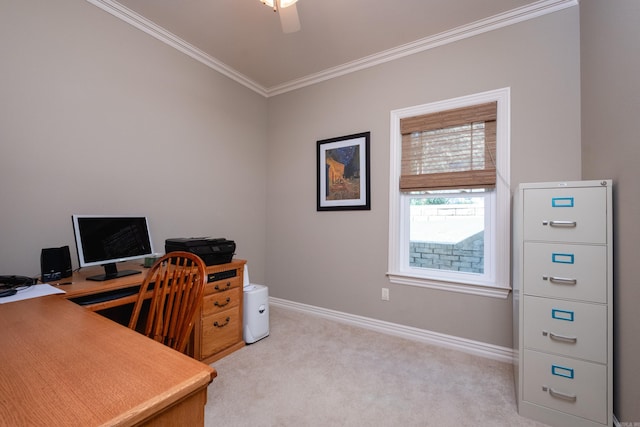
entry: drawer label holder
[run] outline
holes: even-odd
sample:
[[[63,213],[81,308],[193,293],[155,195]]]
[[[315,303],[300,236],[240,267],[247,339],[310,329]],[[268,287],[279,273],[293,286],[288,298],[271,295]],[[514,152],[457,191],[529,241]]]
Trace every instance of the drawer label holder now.
[[[552,365],[551,370],[552,375],[557,376],[558,376],[570,379],[574,379],[574,370],[573,368],[569,368],[558,365]]]
[[[557,309],[552,309],[551,313],[551,317],[554,319],[573,322],[574,320],[574,311],[570,311]]]
[[[574,207],[574,197],[555,197],[553,198],[552,199],[552,207],[555,208],[570,208]]]
[[[555,263],[570,264],[574,264],[575,262],[575,255],[573,254],[559,253],[552,253],[552,262]]]

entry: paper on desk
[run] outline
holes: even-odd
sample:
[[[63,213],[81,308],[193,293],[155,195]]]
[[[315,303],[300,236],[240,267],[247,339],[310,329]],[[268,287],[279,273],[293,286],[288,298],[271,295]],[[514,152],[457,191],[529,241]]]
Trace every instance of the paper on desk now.
[[[14,295],[6,297],[0,297],[0,304],[34,298],[48,295],[59,294],[63,294],[67,292],[59,289],[48,284],[37,284],[29,287],[25,289],[20,290]]]

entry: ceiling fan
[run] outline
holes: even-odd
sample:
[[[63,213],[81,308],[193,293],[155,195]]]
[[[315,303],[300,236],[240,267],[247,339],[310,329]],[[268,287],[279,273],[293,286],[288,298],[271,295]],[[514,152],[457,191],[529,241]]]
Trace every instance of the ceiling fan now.
[[[299,0],[259,0],[264,4],[273,8],[274,12],[279,12],[281,26],[284,33],[292,33],[300,30],[300,23],[297,11],[296,2]]]

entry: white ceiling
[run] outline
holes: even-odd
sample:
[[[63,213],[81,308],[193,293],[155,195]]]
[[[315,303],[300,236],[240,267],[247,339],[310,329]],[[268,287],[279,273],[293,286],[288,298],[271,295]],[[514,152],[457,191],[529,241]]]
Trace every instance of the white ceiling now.
[[[302,86],[314,80],[324,79],[400,56],[409,54],[451,41],[527,19],[577,4],[576,0],[298,0],[297,7],[302,31],[288,34],[282,32],[277,14],[257,0],[87,0],[224,73],[266,96]]]

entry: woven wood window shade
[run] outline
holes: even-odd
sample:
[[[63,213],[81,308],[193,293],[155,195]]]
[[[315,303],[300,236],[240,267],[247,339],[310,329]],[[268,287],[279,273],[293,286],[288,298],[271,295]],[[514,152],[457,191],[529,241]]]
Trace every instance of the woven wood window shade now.
[[[490,103],[401,119],[400,125],[402,136],[402,150],[400,190],[405,192],[426,190],[464,188],[493,188],[496,183],[496,130],[497,102]]]

